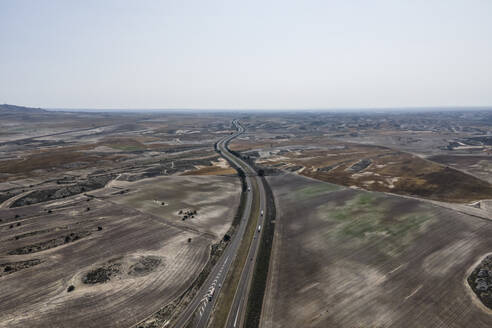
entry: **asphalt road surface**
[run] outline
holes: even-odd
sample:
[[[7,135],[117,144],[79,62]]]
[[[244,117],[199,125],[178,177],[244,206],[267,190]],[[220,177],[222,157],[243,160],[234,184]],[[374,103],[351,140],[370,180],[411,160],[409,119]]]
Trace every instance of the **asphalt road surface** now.
[[[204,283],[192,301],[179,318],[175,326],[180,328],[189,326],[202,328],[206,327],[224,281],[237,253],[246,229],[251,213],[254,192],[260,193],[260,208],[265,214],[265,193],[261,179],[257,177],[254,169],[239,158],[230,153],[226,146],[229,141],[244,133],[244,129],[235,119],[233,123],[238,130],[238,132],[224,138],[217,143],[217,147],[223,156],[238,166],[243,168],[246,174],[246,181],[249,191],[247,195],[245,210],[241,219],[239,227],[225,251],[214,267]],[[263,229],[255,228],[255,235],[250,247],[247,260],[244,266],[227,321],[226,327],[240,327],[243,321],[247,302],[247,298],[257,253],[258,246]],[[262,227],[264,217],[259,214],[258,225]],[[256,179],[256,184],[252,184],[252,179]]]

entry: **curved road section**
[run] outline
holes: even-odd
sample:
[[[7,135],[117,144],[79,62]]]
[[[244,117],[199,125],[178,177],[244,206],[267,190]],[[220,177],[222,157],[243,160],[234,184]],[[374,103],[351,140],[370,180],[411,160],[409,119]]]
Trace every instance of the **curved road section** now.
[[[242,134],[245,130],[236,119],[233,123],[239,132],[221,139],[217,144],[217,148],[221,151],[221,155],[245,171],[246,179],[246,183],[249,191],[247,195],[245,209],[239,227],[225,251],[210,273],[207,279],[174,326],[179,328],[190,327],[197,327],[202,328],[206,327],[213,309],[222,285],[234,261],[236,255],[241,244],[248,222],[252,215],[251,211],[253,199],[253,193],[259,193],[260,197],[260,213],[252,213],[258,216],[258,227],[256,227],[254,237],[249,248],[248,257],[244,265],[228,317],[226,327],[236,328],[241,327],[244,319],[248,296],[259,244],[261,237],[265,208],[266,201],[264,188],[261,180],[256,174],[255,170],[240,158],[236,157],[228,150],[227,145],[229,141]],[[255,179],[256,183],[251,182]]]

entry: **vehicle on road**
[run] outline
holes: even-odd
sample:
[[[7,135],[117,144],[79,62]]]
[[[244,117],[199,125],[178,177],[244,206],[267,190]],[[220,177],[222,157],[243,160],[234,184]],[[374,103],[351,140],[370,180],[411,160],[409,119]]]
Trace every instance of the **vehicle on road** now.
[[[250,189],[252,188],[248,187],[248,192],[252,190]]]
[[[262,209],[260,213],[262,217],[264,214],[263,210]]]
[[[262,231],[261,230],[261,225],[259,225],[258,228],[258,232]]]
[[[215,289],[215,287],[212,287],[208,295],[208,301],[211,302],[214,295]]]

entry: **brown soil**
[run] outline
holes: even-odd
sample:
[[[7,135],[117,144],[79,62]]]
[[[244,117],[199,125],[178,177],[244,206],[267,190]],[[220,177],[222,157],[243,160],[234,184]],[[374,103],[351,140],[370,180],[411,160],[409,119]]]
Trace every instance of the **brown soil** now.
[[[322,183],[294,175],[267,177],[275,195],[278,212],[274,251],[261,326],[266,328],[279,327],[409,327],[440,327],[491,327],[492,317],[473,302],[467,286],[463,283],[471,266],[492,248],[492,222],[461,214],[414,200],[376,193],[348,190],[314,193]]]

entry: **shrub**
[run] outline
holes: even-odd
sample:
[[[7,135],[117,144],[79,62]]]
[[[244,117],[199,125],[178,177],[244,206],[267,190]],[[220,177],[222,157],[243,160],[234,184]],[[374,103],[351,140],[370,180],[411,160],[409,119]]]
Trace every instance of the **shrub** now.
[[[67,292],[72,292],[75,288],[75,286],[71,285],[67,288]]]

